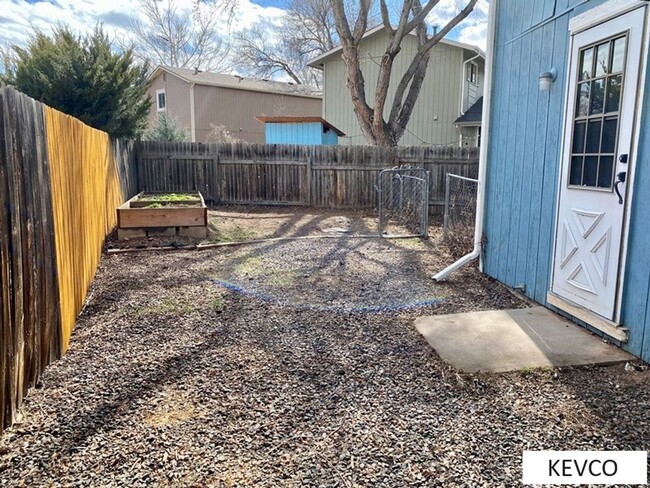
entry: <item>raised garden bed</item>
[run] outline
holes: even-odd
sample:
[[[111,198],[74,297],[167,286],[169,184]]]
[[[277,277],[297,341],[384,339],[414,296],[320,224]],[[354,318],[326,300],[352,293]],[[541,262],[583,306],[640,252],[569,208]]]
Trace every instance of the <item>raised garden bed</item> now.
[[[207,237],[207,208],[201,193],[166,193],[142,192],[117,208],[118,228],[118,240],[157,236],[184,236],[202,238]]]

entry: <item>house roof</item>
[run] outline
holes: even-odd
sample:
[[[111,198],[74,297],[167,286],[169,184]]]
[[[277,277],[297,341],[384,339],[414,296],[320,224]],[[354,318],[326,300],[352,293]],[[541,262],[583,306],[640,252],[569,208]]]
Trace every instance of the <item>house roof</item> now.
[[[286,95],[313,98],[322,98],[322,93],[308,86],[262,79],[248,78],[242,76],[199,71],[191,69],[177,68],[161,65],[156,68],[151,76],[152,79],[156,77],[163,71],[167,72],[189,83],[211,86]]]
[[[440,43],[472,51],[476,53],[485,59],[485,52],[476,46],[444,38],[439,41]],[[337,53],[343,49],[340,45],[310,60],[307,64],[311,67],[319,69],[323,66],[323,61],[327,58]],[[362,39],[365,39],[385,30],[384,24],[382,24],[369,30],[363,35]],[[408,34],[415,36],[415,32],[412,31]]]
[[[256,119],[263,123],[304,123],[317,122],[335,132],[339,136],[346,136],[343,132],[321,117],[313,116],[257,116]]]
[[[474,126],[481,125],[482,117],[483,101],[483,97],[480,97],[473,105],[469,107],[467,111],[455,120],[455,125]]]

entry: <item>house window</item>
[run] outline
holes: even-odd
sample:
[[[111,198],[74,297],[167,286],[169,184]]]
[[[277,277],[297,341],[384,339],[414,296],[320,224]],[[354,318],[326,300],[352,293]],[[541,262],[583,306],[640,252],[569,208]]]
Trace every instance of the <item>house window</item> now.
[[[568,186],[575,188],[612,191],[616,160],[621,94],[623,89],[627,34],[613,39],[583,48],[580,52],[578,77],[576,89],[576,101],[573,119],[573,133],[571,147],[571,157]]]
[[[468,67],[467,80],[471,83],[475,85],[479,84],[478,83],[478,65],[475,63],[471,62]]]
[[[164,89],[161,89],[156,91],[156,98],[157,110],[160,111],[165,111],[166,109],[166,94]]]

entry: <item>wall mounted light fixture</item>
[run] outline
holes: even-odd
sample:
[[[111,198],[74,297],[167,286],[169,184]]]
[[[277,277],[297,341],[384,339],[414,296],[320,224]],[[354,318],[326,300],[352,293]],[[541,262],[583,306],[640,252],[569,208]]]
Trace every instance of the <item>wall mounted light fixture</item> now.
[[[540,73],[539,78],[539,91],[549,91],[553,83],[557,77],[557,71],[554,67],[546,72]]]

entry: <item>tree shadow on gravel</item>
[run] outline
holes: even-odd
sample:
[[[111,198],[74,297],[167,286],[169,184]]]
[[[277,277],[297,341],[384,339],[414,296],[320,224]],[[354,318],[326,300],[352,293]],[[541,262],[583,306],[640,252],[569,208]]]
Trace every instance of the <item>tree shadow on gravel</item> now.
[[[95,389],[105,389],[107,399],[100,404],[80,410],[71,416],[60,416],[57,421],[67,426],[67,434],[52,448],[59,452],[71,454],[82,449],[92,437],[125,428],[121,420],[134,415],[141,409],[144,400],[168,386],[175,385],[182,389],[190,377],[198,374],[197,365],[211,365],[215,355],[219,357],[218,351],[234,347],[247,347],[264,351],[272,358],[271,369],[281,371],[305,386],[298,389],[309,391],[314,399],[327,393],[326,401],[317,401],[318,409],[310,401],[303,405],[312,417],[322,411],[326,412],[350,390],[337,391],[340,384],[353,378],[361,385],[370,381],[372,377],[343,363],[337,352],[340,345],[357,334],[358,330],[341,330],[340,343],[328,341],[320,337],[313,327],[295,323],[290,330],[306,347],[297,351],[282,341],[288,330],[273,332],[264,329],[243,331],[237,328],[236,319],[246,312],[238,308],[232,311],[232,316],[220,316],[220,323],[214,326],[202,343],[187,347],[156,365],[155,370],[141,371],[141,364],[131,362],[115,379],[101,378],[108,383],[94,385]],[[352,353],[365,359],[359,364],[372,368],[370,352],[378,345],[372,343],[368,349],[351,348]],[[394,349],[385,344],[384,359],[393,355],[410,355],[415,351],[423,352],[423,347]],[[234,362],[227,360],[218,368],[237,371],[242,367],[238,359]],[[257,385],[263,389],[265,378],[259,377],[254,379],[246,378],[249,387]],[[244,307],[252,306],[259,307],[260,303],[250,303],[250,299],[237,297]],[[347,315],[331,314],[333,320],[345,320]],[[216,412],[215,417],[227,419],[228,413]],[[373,336],[372,331],[362,331],[370,341]],[[134,333],[131,340],[143,341],[142,337]],[[312,420],[305,418],[298,421],[307,425]],[[42,452],[44,459],[48,459],[52,453]],[[297,399],[296,409],[301,410],[301,400]]]

